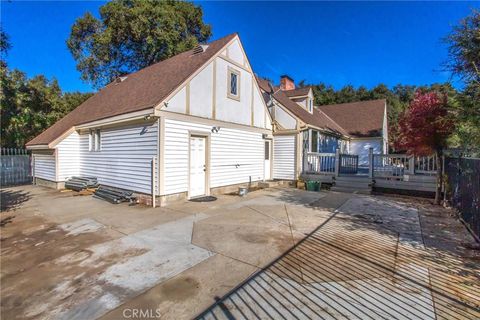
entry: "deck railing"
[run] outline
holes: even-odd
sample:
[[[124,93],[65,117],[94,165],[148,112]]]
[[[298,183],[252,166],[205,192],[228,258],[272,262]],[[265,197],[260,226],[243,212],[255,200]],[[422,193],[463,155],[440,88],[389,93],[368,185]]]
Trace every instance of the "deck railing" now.
[[[323,174],[335,174],[335,153],[321,153],[309,152],[305,154],[307,158],[306,161],[306,168],[304,168],[304,173]]]
[[[340,160],[340,164],[339,171],[340,174],[354,174],[358,173],[359,157],[358,155],[346,154],[340,154],[339,156]]]
[[[436,156],[412,156],[405,154],[373,154],[373,164],[371,168],[373,171],[373,177],[400,177],[400,176],[417,174],[432,175],[436,174]]]

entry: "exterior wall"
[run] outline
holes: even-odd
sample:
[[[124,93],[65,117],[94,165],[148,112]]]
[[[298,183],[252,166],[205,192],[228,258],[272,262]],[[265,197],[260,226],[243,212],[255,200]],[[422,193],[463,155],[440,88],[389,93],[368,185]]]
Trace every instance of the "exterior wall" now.
[[[180,89],[166,102],[167,106],[161,107],[164,111],[180,113],[215,120],[251,126],[266,129],[272,129],[272,124],[264,101],[246,57],[244,53],[239,40],[235,39],[231,44],[195,75],[189,81],[185,86]],[[233,69],[239,73],[239,100],[228,97],[228,80],[229,69]]]
[[[294,180],[296,179],[295,170],[296,160],[295,162],[296,154],[296,143],[297,135],[274,135],[273,152],[273,179],[279,179]]]
[[[165,119],[164,138],[164,173],[163,180],[164,188],[163,195],[188,192],[189,168],[189,131],[210,133],[210,187],[213,188],[254,181],[264,180],[264,140],[261,133],[251,131],[228,128],[220,125],[220,131],[216,133],[211,133],[211,126],[197,123],[169,119]]]
[[[151,194],[151,162],[153,157],[157,155],[158,142],[157,131],[158,131],[157,122],[151,123],[140,124],[118,127],[107,129],[101,129],[101,151],[89,151],[89,136],[88,131],[79,135],[79,159],[80,175],[85,176],[93,176],[98,178],[99,183],[142,193]]]
[[[297,122],[295,118],[290,115],[280,107],[276,105],[273,108],[274,116],[274,118],[282,128],[287,129],[295,129],[297,125]]]
[[[350,153],[352,154],[359,155],[359,165],[364,166],[368,166],[369,158],[368,160],[369,149],[373,147],[373,153],[382,153],[383,147],[383,138],[372,138],[370,139],[352,139],[350,142]]]
[[[33,151],[34,163],[34,172],[35,178],[40,178],[46,180],[52,181],[56,181],[56,177],[55,158],[54,150],[46,150],[42,151]]]
[[[80,173],[80,152],[79,148],[80,144],[80,137],[77,132],[73,132],[67,137],[63,140],[57,145],[58,169],[58,181],[64,181],[68,178],[74,176],[78,176]]]
[[[295,101],[298,104],[303,108],[307,110],[308,110],[307,107],[306,103],[307,99],[306,97],[301,97],[303,98],[296,98],[291,100]]]

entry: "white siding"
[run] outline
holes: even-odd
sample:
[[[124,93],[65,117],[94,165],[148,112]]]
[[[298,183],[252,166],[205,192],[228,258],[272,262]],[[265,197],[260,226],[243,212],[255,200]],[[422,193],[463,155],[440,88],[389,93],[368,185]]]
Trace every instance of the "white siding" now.
[[[369,148],[373,148],[373,153],[377,154],[382,152],[383,142],[382,138],[373,138],[371,139],[357,139],[359,140],[352,139],[350,143],[350,153],[359,156],[359,165],[364,166],[368,166],[369,158],[368,160]]]
[[[45,179],[51,181],[56,181],[55,174],[55,157],[53,150],[46,153],[39,153],[33,152],[34,160],[34,169],[35,177]]]
[[[280,136],[274,136],[273,169],[273,173],[274,179],[280,179],[295,180],[295,163],[296,149],[295,147],[296,135],[284,135]]]
[[[152,159],[157,153],[157,122],[154,123],[133,125],[101,130],[101,151],[88,151],[88,133],[81,134],[79,138],[80,146],[80,175],[97,177],[100,184],[108,185],[143,193],[151,194],[151,163]]]
[[[58,177],[59,181],[64,181],[68,178],[72,176],[78,176],[80,173],[80,151],[79,153],[80,137],[77,132],[73,132],[67,137],[63,140],[57,145],[58,169]]]
[[[188,122],[165,119],[164,182],[165,189],[164,194],[172,194],[188,191],[189,131],[210,133],[210,188],[248,182],[250,178],[254,181],[263,180],[264,160],[264,141],[261,133],[221,127],[219,133],[211,133],[211,126]]]

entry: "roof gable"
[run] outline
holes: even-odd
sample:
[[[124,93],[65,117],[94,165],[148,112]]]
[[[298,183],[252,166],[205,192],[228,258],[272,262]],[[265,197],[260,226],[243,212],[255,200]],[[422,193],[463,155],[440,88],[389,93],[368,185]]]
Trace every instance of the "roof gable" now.
[[[106,86],[75,109],[39,135],[27,143],[27,146],[49,144],[73,126],[127,113],[153,108],[177,88],[193,73],[205,64],[232,40],[238,35],[235,33],[210,43],[204,52],[193,54],[194,49],[184,52],[128,75],[124,80],[119,82],[115,81]]]

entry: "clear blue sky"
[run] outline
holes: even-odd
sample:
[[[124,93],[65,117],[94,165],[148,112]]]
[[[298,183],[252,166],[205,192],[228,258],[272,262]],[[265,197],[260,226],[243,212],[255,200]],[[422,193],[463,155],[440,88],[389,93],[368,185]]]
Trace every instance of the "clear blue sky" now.
[[[204,9],[204,19],[213,26],[213,40],[235,31],[239,33],[255,72],[277,81],[281,74],[287,73],[297,81],[304,79],[309,83],[324,82],[338,88],[348,84],[371,87],[381,83],[392,86],[398,83],[422,85],[449,80],[449,74],[441,70],[441,64],[446,58],[446,46],[440,41],[459,20],[469,14],[471,8],[480,7],[478,2],[294,2],[199,2]],[[40,74],[57,78],[62,88],[67,91],[92,91],[91,87],[81,81],[65,42],[69,35],[70,28],[76,19],[88,10],[98,16],[98,9],[104,2],[1,2],[1,22],[4,29],[9,35],[13,46],[7,58],[9,66],[23,70],[30,76]]]

